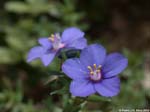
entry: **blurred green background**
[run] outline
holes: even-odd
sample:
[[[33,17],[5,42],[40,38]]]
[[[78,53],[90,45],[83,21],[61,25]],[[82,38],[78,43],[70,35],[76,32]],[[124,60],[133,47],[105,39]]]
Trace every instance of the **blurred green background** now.
[[[150,34],[150,0],[74,0],[0,0],[0,112],[117,112],[121,109],[135,109],[150,108]],[[110,99],[101,98],[101,97],[89,99],[88,102],[82,102],[71,99],[68,90],[69,81],[59,73],[61,60],[57,59],[57,57],[49,67],[45,68],[39,60],[29,63],[26,62],[26,57],[29,50],[32,46],[38,45],[37,40],[40,37],[48,37],[51,33],[62,32],[66,27],[75,26],[83,30],[86,34],[85,36],[88,40],[89,44],[94,43],[99,43],[105,46],[109,53],[116,51],[122,52],[129,60],[129,67],[120,75],[121,81],[121,91],[119,95]]]

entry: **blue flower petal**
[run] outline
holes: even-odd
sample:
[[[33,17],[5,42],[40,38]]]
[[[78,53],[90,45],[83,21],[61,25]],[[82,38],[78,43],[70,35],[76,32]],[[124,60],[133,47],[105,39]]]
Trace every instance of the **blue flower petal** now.
[[[127,66],[128,62],[127,58],[126,58],[122,55],[118,53],[114,53],[110,54],[107,56],[103,66],[102,65],[102,70],[104,78],[107,78],[117,75],[123,71]]]
[[[87,40],[86,39],[82,37],[83,38],[80,38],[76,40],[75,40],[71,43],[66,46],[68,47],[72,47],[78,49],[82,49],[86,47],[87,45]]]
[[[27,58],[27,62],[31,62],[33,60],[37,58],[39,58],[43,55],[45,50],[44,49],[44,48],[40,46],[35,46],[37,47],[33,47],[29,52]]]
[[[77,80],[79,80],[84,79],[88,77],[88,74],[86,70],[88,69],[84,70],[81,64],[79,59],[77,58],[72,58],[74,59],[69,59],[64,62],[62,66],[62,70],[66,75],[72,79]]]
[[[106,51],[104,47],[98,44],[93,44],[91,45],[90,45],[84,49],[82,51],[80,55],[80,60],[83,65],[87,68],[87,66],[93,66],[93,64],[100,65],[102,65],[106,56]]]
[[[39,38],[38,41],[42,46],[48,49],[49,49],[53,46],[52,45],[50,41],[47,37],[42,37],[44,38]]]
[[[95,89],[99,94],[103,96],[108,97],[116,96],[120,91],[120,79],[117,77],[112,77],[114,78],[105,79],[99,82],[94,84]]]
[[[70,91],[73,96],[85,97],[93,94],[96,92],[93,85],[90,81],[86,80],[78,81],[73,80],[71,83],[70,87]]]
[[[72,27],[65,29],[63,33],[62,32],[62,36],[61,40],[62,42],[67,44],[71,43],[75,40],[83,37],[84,36],[84,32],[83,32],[79,29],[75,27]]]
[[[51,52],[53,53],[45,53],[45,54],[41,56],[41,59],[44,65],[44,66],[48,66],[54,58],[56,54],[56,52]]]

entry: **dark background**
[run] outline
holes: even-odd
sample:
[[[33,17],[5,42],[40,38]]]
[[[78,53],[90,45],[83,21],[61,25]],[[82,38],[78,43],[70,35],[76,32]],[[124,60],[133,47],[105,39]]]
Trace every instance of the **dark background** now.
[[[0,0],[0,112],[62,112],[62,108],[66,112],[77,112],[78,110],[70,109],[79,106],[78,101],[74,105],[69,99],[70,95],[67,88],[69,84],[68,79],[58,77],[60,68],[60,61],[57,57],[49,67],[45,68],[39,60],[29,63],[26,62],[26,57],[29,50],[32,46],[38,45],[37,40],[40,37],[47,37],[56,32],[61,32],[66,28],[72,26],[78,27],[84,31],[86,35],[85,36],[88,40],[89,44],[94,43],[99,43],[105,46],[109,52],[118,51],[124,54],[129,59],[129,63],[128,67],[120,76],[122,82],[121,85],[121,91],[119,95],[115,97],[110,101],[106,99],[95,101],[88,101],[87,105],[83,108],[80,109],[85,112],[116,112],[120,109],[137,109],[150,108],[150,41],[150,0]]]

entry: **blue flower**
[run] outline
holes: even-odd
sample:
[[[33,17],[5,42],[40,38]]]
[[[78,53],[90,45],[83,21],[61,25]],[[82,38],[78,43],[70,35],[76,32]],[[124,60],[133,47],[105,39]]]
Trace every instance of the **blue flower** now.
[[[49,37],[38,38],[40,39],[38,41],[41,46],[37,46],[32,48],[29,52],[28,54],[27,61],[30,62],[35,59],[40,58],[45,66],[47,66],[51,63],[54,58],[59,52],[62,48],[67,48],[82,49],[87,46],[87,41],[84,37],[84,32],[83,32],[79,29],[74,27],[70,27],[70,28],[65,29],[63,33],[62,32],[62,36],[59,35],[59,33],[53,34]]]
[[[116,76],[120,73],[127,67],[128,61],[124,56],[118,53],[114,53],[107,55],[106,56],[106,51],[104,47],[98,44],[93,44],[83,49],[80,55],[80,58],[74,58],[66,60],[62,66],[62,71],[69,77],[73,80],[70,85],[70,91],[72,95],[81,97],[85,97],[95,93],[97,93],[101,95],[106,97],[110,97],[114,96],[118,94],[120,90],[120,79]]]

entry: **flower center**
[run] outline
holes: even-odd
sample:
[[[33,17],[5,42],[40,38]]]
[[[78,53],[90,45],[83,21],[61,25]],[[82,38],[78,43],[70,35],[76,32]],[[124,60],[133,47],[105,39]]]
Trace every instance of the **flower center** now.
[[[90,73],[89,72],[90,76],[90,79],[94,81],[98,81],[102,78],[101,69],[101,65],[98,66],[98,68],[96,64],[93,64],[93,67],[89,66],[86,68],[88,68]]]
[[[65,47],[65,44],[61,42],[61,39],[59,34],[52,34],[48,39],[52,42],[52,46],[53,50],[57,50],[61,48]]]

